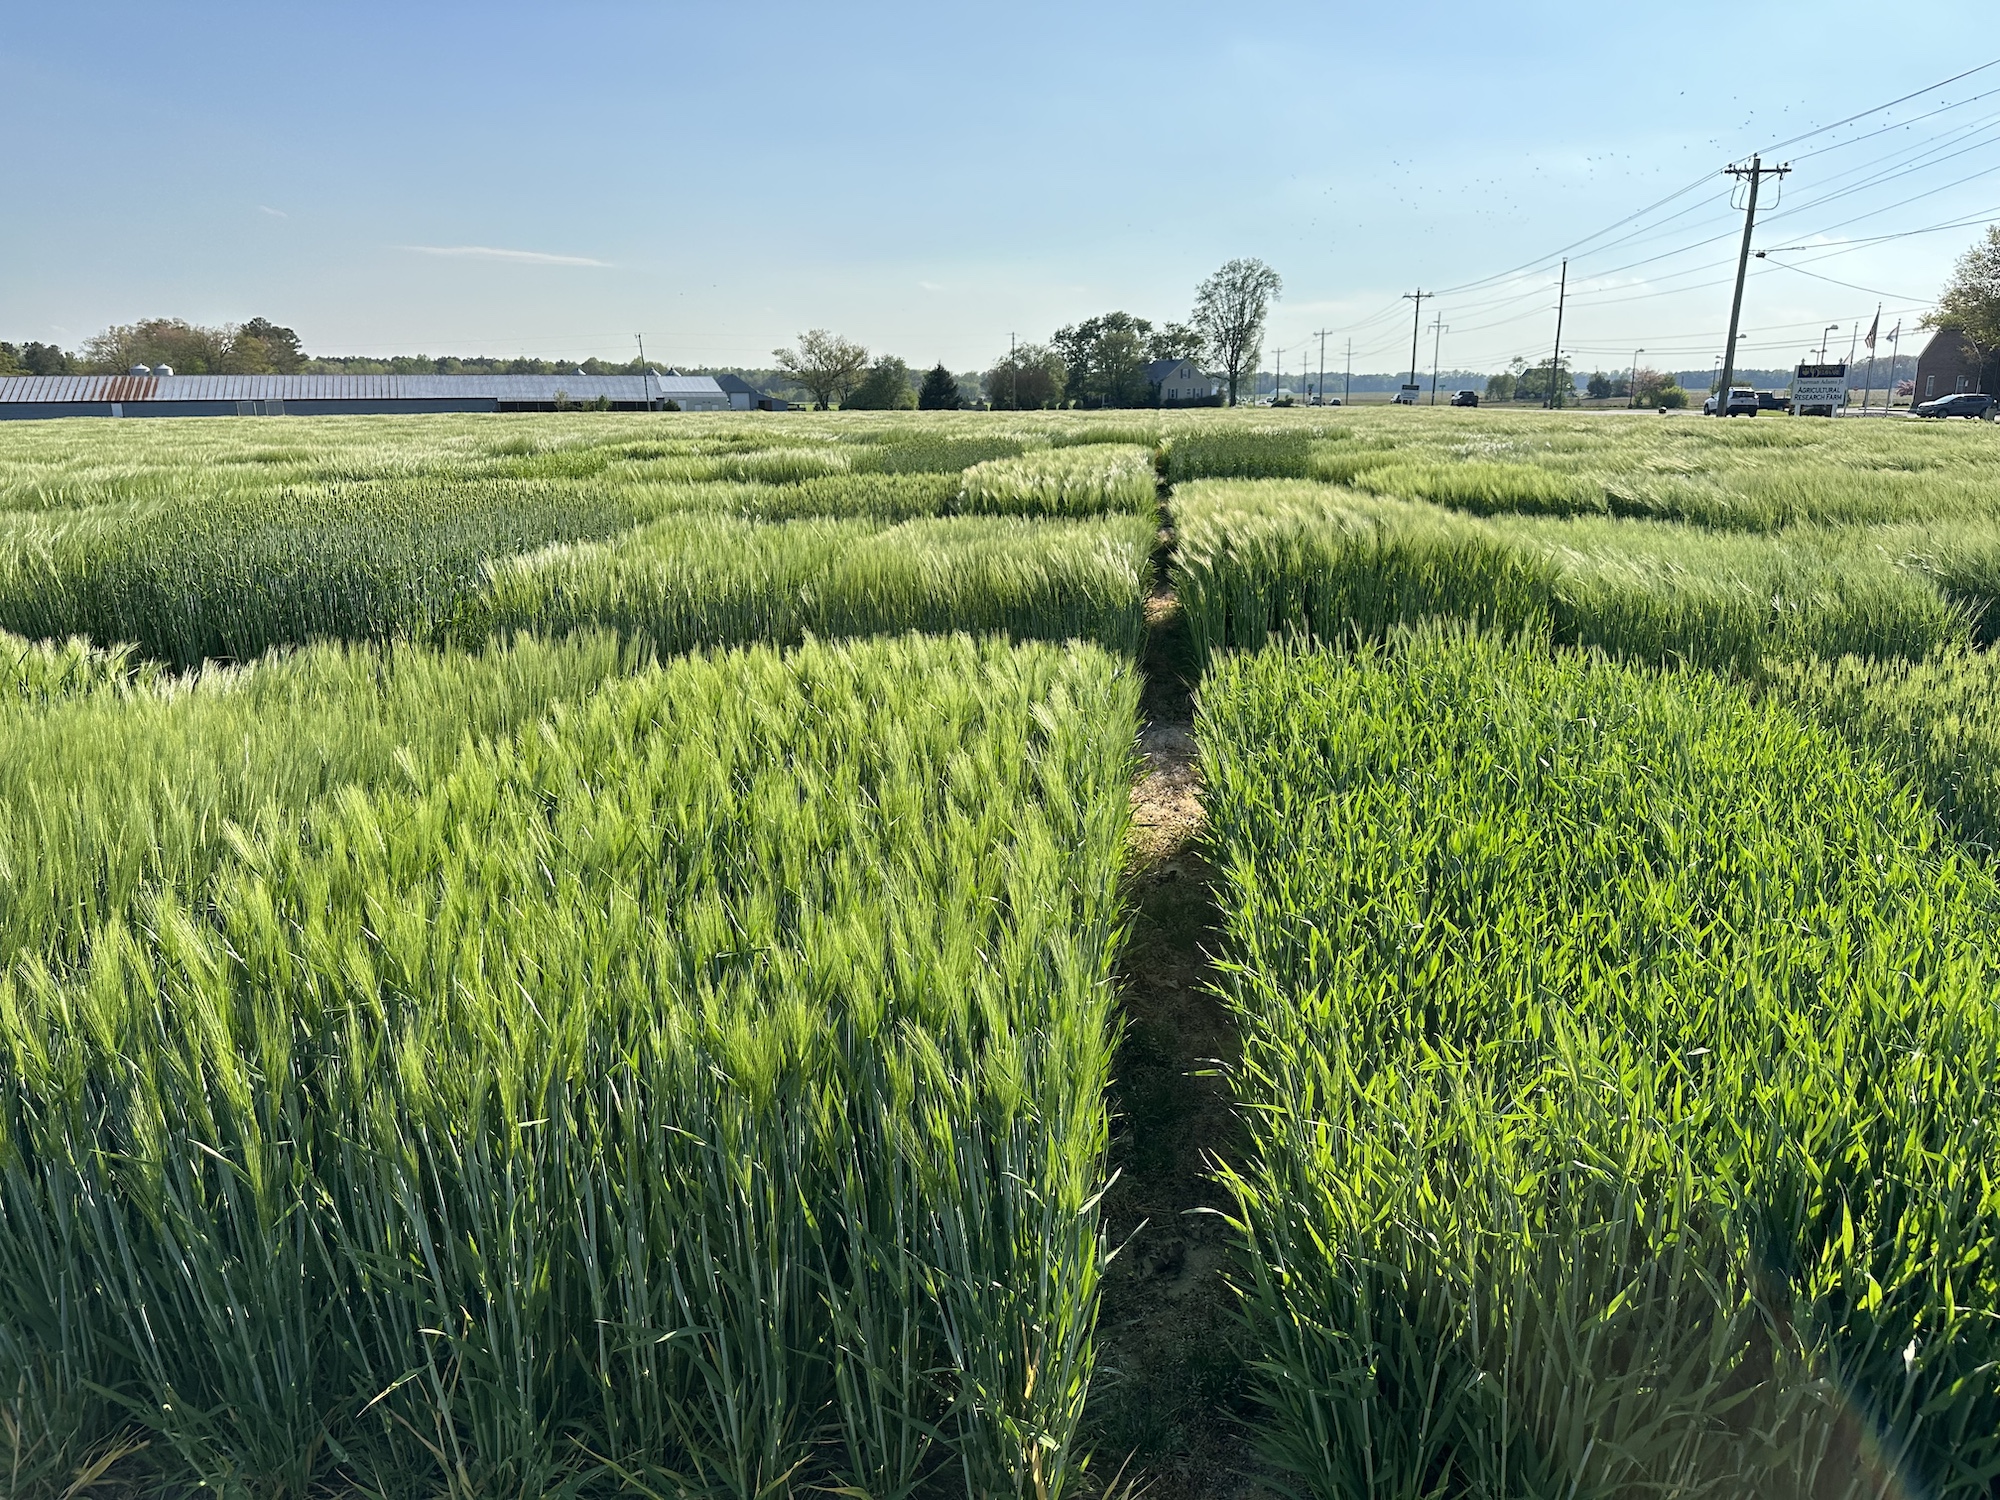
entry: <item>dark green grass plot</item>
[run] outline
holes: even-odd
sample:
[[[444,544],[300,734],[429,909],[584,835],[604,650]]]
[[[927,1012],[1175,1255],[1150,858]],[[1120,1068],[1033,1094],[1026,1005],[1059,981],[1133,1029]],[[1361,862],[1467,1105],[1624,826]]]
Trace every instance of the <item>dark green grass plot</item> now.
[[[1985,1496],[2000,1474],[2000,1198],[1990,1167],[2000,1146],[2000,891],[1894,772],[1809,720],[1707,673],[1666,673],[1435,628],[1353,653],[1280,649],[1219,659],[1202,690],[1197,724],[1228,937],[1225,987],[1244,1028],[1237,1094],[1253,1143],[1227,1173],[1243,1247],[1238,1275],[1264,1411],[1263,1449],[1310,1494]]]

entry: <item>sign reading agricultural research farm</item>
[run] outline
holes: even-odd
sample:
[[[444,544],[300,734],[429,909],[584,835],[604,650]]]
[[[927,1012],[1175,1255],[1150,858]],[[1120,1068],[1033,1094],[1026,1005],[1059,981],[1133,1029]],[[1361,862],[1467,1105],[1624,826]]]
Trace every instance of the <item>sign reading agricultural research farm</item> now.
[[[1801,364],[1796,367],[1791,390],[1791,398],[1794,412],[1803,407],[1837,408],[1845,403],[1847,384],[1847,365],[1843,363]]]

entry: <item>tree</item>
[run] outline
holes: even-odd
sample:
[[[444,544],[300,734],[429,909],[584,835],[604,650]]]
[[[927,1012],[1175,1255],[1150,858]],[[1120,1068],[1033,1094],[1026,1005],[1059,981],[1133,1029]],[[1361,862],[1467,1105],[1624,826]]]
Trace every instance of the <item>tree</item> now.
[[[27,373],[37,375],[51,375],[75,373],[76,359],[56,345],[31,341],[23,346],[20,352],[20,361]]]
[[[1512,399],[1516,382],[1516,376],[1508,371],[1487,377],[1484,396],[1487,401],[1499,401]]]
[[[1982,350],[2000,347],[2000,226],[1989,227],[1984,237],[1960,257],[1935,309],[1923,317],[1920,324],[1927,328],[1956,328]]]
[[[1018,346],[1009,356],[998,361],[984,378],[987,400],[995,409],[1024,410],[1046,409],[1062,404],[1066,394],[1066,369],[1062,356],[1049,346],[1030,343]]]
[[[0,376],[47,375],[70,373],[71,362],[69,356],[57,346],[33,342],[18,346],[10,342],[0,342]]]
[[[1189,359],[1199,364],[1207,355],[1206,340],[1200,331],[1190,325],[1170,322],[1155,331],[1148,339],[1148,358],[1152,360],[1172,360]]]
[[[231,330],[223,358],[223,372],[248,374],[277,373],[283,374],[296,373],[305,361],[299,338],[294,330],[258,316]]]
[[[1550,364],[1547,360],[1531,366],[1518,356],[1511,362],[1514,378],[1514,400],[1548,402],[1551,390]],[[1574,376],[1566,356],[1562,361],[1554,383],[1556,390],[1565,395],[1574,394]]]
[[[1586,388],[1586,395],[1593,399],[1606,399],[1614,394],[1612,380],[1603,371],[1593,371],[1588,380]]]
[[[1152,323],[1119,310],[1058,330],[1051,343],[1066,364],[1065,383],[1068,398],[1081,407],[1141,406],[1150,404],[1150,392],[1145,374]]]
[[[957,410],[963,404],[957,378],[941,362],[927,373],[917,395],[917,407],[923,410]]]
[[[902,359],[884,354],[870,366],[865,377],[842,401],[842,408],[860,410],[905,410],[915,408],[917,403],[909,368]]]
[[[1269,303],[1281,294],[1283,282],[1276,271],[1258,259],[1239,258],[1228,262],[1198,286],[1193,323],[1228,382],[1230,406],[1237,404],[1239,384],[1243,373],[1258,364]]]
[[[184,374],[220,373],[234,329],[193,325],[183,319],[155,318],[128,325],[115,325],[87,340],[82,349],[88,365],[99,373],[123,373],[135,364],[153,366],[164,363]]]
[[[1661,400],[1662,394],[1669,389],[1680,391],[1674,376],[1648,367],[1641,367],[1635,374],[1633,386],[1637,404],[1644,406],[1673,405],[1684,404],[1685,392],[1681,393],[1680,402]]]
[[[822,329],[814,329],[801,334],[796,349],[779,349],[772,351],[781,370],[812,394],[818,409],[825,410],[837,399],[844,405],[868,364],[869,352],[864,346]]]

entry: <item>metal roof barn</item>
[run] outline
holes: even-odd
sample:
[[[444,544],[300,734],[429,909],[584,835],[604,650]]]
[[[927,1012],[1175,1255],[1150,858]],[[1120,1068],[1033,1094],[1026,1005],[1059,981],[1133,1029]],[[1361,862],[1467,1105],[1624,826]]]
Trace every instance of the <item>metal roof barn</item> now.
[[[0,419],[72,416],[166,416],[371,414],[553,410],[564,404],[584,406],[606,398],[618,409],[661,409],[671,400],[683,411],[727,411],[731,400],[712,377],[647,372],[643,375],[533,375],[83,375],[0,377]]]

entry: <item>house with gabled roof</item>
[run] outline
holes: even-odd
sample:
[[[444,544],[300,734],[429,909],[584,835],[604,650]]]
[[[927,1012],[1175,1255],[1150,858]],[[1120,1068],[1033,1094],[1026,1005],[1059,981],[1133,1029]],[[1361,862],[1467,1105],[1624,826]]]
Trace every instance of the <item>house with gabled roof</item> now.
[[[1190,358],[1154,360],[1146,366],[1146,378],[1154,393],[1155,402],[1162,406],[1209,404],[1220,399],[1221,387],[1219,380],[1207,374]]]

